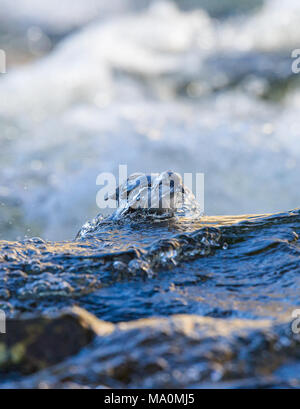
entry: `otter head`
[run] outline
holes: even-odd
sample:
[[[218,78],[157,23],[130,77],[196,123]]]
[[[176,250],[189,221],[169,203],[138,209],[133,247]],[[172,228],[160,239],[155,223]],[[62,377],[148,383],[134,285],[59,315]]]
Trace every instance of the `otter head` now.
[[[129,176],[127,180],[122,184],[110,195],[106,197],[106,200],[112,199],[117,201],[119,207],[117,211],[118,214],[122,214],[142,209],[151,213],[164,214],[173,214],[183,206],[184,196],[187,189],[183,185],[182,179],[180,175],[171,171],[166,171],[160,174],[154,174],[148,175],[140,173],[135,173]]]

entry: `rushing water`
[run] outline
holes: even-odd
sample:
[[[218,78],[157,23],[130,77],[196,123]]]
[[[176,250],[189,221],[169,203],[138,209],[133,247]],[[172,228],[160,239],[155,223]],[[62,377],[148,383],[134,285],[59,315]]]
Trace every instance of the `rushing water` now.
[[[300,8],[298,1],[202,1],[200,10],[192,0],[183,2],[117,1],[106,7],[100,2],[78,2],[81,18],[75,10],[66,21],[57,19],[55,13],[38,6],[33,13],[22,0],[16,13],[12,12],[10,2],[1,0],[2,10],[7,9],[6,30],[17,21],[23,29],[37,25],[43,30],[42,38],[52,41],[53,52],[22,67],[11,68],[0,80],[0,308],[6,312],[8,333],[0,336],[0,386],[37,387],[299,387],[300,338],[292,331],[293,311],[300,308],[300,250],[298,237],[300,233],[299,149],[299,77],[291,72],[291,50],[299,47]],[[112,216],[96,216],[96,177],[101,172],[116,172],[119,164],[128,164],[129,172],[160,172],[171,169],[177,172],[205,172],[205,212],[202,216],[190,192],[183,212],[154,213],[135,208],[124,201]],[[27,41],[32,52],[32,32]],[[131,200],[141,199],[136,191]]]
[[[137,210],[128,217],[100,219],[84,227],[77,242],[52,243],[33,238],[22,242],[1,242],[1,256],[2,308],[21,328],[20,313],[54,317],[67,307],[80,306],[102,320],[115,323],[131,321],[109,329],[109,333],[101,333],[93,344],[74,357],[54,367],[18,381],[18,373],[36,372],[14,358],[11,342],[2,364],[8,377],[17,378],[14,382],[4,382],[4,386],[31,387],[93,387],[101,385],[115,387],[150,387],[203,386],[274,387],[282,386],[299,387],[300,381],[298,368],[300,355],[299,335],[292,332],[292,311],[299,306],[300,211],[296,210],[287,213],[264,216],[251,216],[190,219],[183,216],[159,221],[151,216],[143,217]],[[40,358],[40,369],[49,366],[49,354]],[[31,344],[23,334],[24,339],[16,337],[26,350]],[[44,329],[46,341],[51,344],[51,335]],[[147,316],[153,320],[134,321]],[[179,350],[182,354],[181,359],[176,358]],[[171,317],[165,323],[161,317]]]

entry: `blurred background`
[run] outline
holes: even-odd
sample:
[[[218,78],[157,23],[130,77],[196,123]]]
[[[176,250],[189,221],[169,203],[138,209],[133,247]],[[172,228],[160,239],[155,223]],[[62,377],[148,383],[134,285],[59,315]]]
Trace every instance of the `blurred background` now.
[[[119,164],[127,164],[129,172],[157,172],[169,169],[180,172],[205,172],[205,208],[207,214],[235,214],[283,211],[300,206],[300,136],[300,75],[293,74],[291,52],[300,46],[300,0],[168,0],[43,0],[0,0],[0,48],[6,52],[7,74],[0,74],[0,239],[12,240],[36,235],[53,240],[72,239],[83,223],[100,212],[96,205],[96,177],[101,172],[113,172],[117,175]]]

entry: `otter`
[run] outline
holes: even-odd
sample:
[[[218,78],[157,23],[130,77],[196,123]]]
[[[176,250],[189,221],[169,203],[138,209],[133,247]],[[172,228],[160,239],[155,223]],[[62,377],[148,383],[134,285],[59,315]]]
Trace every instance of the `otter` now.
[[[110,216],[104,217],[100,212],[92,221],[85,223],[78,233],[76,239],[84,238],[91,234],[95,234],[99,230],[100,226],[109,225],[114,222],[127,221],[141,222],[148,221],[153,222],[166,221],[166,218],[170,222],[183,218],[185,221],[198,219],[202,214],[200,207],[190,189],[184,185],[180,175],[172,171],[166,171],[160,174],[154,174],[148,175],[140,173],[134,173],[112,193],[105,196],[104,200],[115,200],[119,206]]]
[[[158,216],[171,217],[179,211],[183,209],[186,195],[193,196],[192,192],[186,187],[184,187],[182,179],[180,175],[172,171],[166,171],[160,174],[156,174],[148,175],[140,173],[134,173],[110,195],[106,196],[105,200],[111,199],[116,200],[118,204],[118,208],[114,215],[116,217],[130,213],[141,211]]]

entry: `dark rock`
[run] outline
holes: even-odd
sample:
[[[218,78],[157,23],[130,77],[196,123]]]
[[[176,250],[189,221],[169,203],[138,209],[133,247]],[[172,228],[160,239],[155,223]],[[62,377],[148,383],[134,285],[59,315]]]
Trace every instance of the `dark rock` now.
[[[93,343],[79,354],[58,365],[26,378],[19,382],[7,382],[0,387],[37,388],[53,388],[86,387],[95,388],[100,386],[124,388],[182,388],[216,384],[238,387],[257,386],[287,385],[287,380],[273,375],[274,371],[292,359],[300,359],[300,337],[292,334],[288,323],[276,325],[269,320],[250,320],[205,318],[191,315],[180,315],[164,319],[156,318],[139,320],[107,327],[102,335],[96,338]]]
[[[6,334],[0,334],[0,372],[5,373],[13,371],[25,374],[29,374],[62,361],[67,357],[77,353],[83,347],[87,345],[92,341],[96,334],[101,332],[105,328],[109,328],[109,324],[103,324],[86,311],[75,307],[60,314],[53,317],[42,316],[30,318],[12,319],[7,320],[6,327]]]

